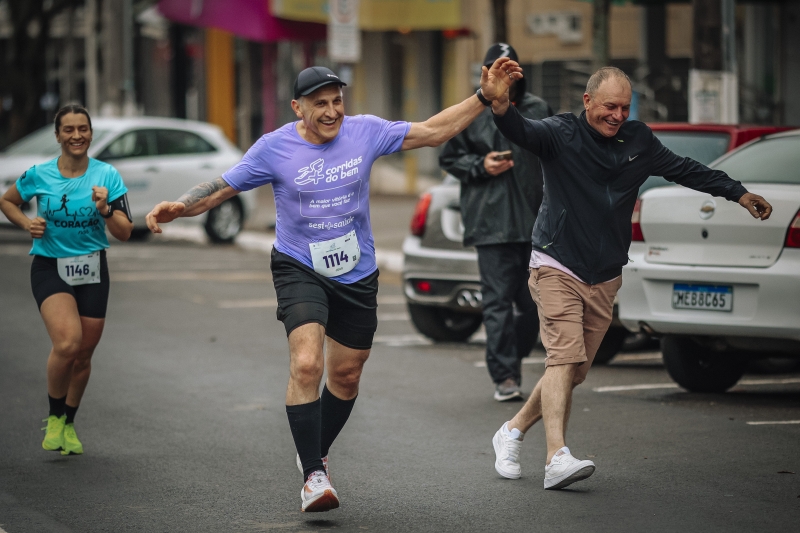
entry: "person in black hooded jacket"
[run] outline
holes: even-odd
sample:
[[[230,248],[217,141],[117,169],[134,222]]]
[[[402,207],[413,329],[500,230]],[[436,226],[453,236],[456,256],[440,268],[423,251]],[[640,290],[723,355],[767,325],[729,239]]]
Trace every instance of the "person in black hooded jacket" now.
[[[495,400],[502,401],[521,399],[521,360],[529,354],[535,342],[538,329],[537,311],[527,287],[528,265],[531,250],[530,236],[542,198],[542,173],[538,157],[508,141],[495,126],[491,111],[487,109],[465,130],[446,144],[439,158],[440,167],[461,181],[460,205],[464,227],[464,246],[476,246],[481,280],[483,315],[487,338],[486,356],[487,368],[495,386]],[[522,116],[532,119],[542,119],[553,115],[546,101],[526,91],[525,78],[515,81],[511,89],[511,100]],[[508,57],[518,62],[516,51],[509,44],[497,43],[488,50],[483,63],[490,67],[498,57]],[[499,153],[511,150],[511,159],[495,159]]]

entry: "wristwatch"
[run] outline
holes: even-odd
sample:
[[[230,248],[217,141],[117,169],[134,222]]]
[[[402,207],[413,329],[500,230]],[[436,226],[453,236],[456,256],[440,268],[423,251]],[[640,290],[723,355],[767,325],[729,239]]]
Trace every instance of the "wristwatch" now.
[[[492,105],[492,101],[487,99],[482,93],[481,89],[479,87],[476,92],[477,97],[483,105],[488,107]]]
[[[103,218],[107,219],[112,217],[113,215],[114,210],[111,204],[107,204],[108,206],[108,213],[104,215],[98,211],[98,212]]]

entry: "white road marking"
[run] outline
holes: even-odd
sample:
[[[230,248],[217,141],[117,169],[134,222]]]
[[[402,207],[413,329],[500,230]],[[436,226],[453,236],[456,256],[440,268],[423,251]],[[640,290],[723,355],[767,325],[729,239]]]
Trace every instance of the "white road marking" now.
[[[745,424],[752,425],[777,425],[796,424],[800,424],[800,420],[787,420],[783,421],[749,421]]]
[[[226,309],[255,308],[273,308],[278,306],[277,299],[273,298],[266,298],[262,299],[249,299],[227,300],[222,300],[217,304],[219,308]],[[405,304],[406,300],[404,296],[394,295],[380,296],[376,299],[379,305],[390,305]]]
[[[662,383],[660,384],[644,384],[617,386],[610,386],[598,387],[591,389],[595,392],[612,392],[638,390],[669,389],[679,388],[676,383]],[[771,379],[743,380],[739,381],[735,386],[751,386],[770,385],[791,384],[800,383],[800,378],[788,378],[784,379]]]
[[[667,389],[678,388],[678,385],[674,383],[665,383],[663,384],[645,384],[621,386],[610,386],[598,387],[591,389],[595,392],[611,392],[635,390]]]
[[[378,344],[383,344],[387,346],[394,347],[413,346],[430,345],[434,342],[418,334],[403,334],[399,335],[381,335],[373,337],[373,343]]]
[[[408,321],[410,318],[408,313],[404,312],[397,313],[386,313],[378,314],[377,317],[379,322],[386,321]]]
[[[529,365],[544,364],[547,357],[529,357],[522,359],[521,364],[525,365]],[[485,361],[474,361],[474,367],[479,368],[484,368],[487,366]]]
[[[783,379],[771,379],[749,380],[743,380],[737,383],[737,385],[743,385],[747,386],[754,385],[762,385],[785,384],[789,384],[800,383],[800,378],[787,378]]]
[[[618,355],[612,360],[617,362],[634,361],[657,360],[662,360],[662,356],[659,352],[658,354],[640,354],[622,355]]]
[[[268,298],[266,299],[242,300],[226,300],[218,302],[218,307],[224,309],[262,308],[275,308],[278,304],[277,299],[273,298]]]
[[[110,277],[113,282],[190,281],[202,280],[207,281],[224,281],[231,282],[254,281],[268,281],[272,279],[270,272],[254,271],[233,271],[225,272],[212,270],[200,271],[184,271],[140,271],[118,272],[113,273]]]

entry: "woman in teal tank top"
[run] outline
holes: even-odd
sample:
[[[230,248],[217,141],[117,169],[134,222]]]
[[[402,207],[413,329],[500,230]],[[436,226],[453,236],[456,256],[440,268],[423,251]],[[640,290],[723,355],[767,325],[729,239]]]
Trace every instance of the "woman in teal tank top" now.
[[[108,268],[104,250],[109,246],[105,228],[118,240],[127,241],[133,228],[127,202],[126,189],[118,172],[110,165],[88,157],[88,150],[92,140],[91,118],[83,107],[71,105],[59,110],[55,118],[55,136],[61,147],[61,157],[29,169],[0,199],[0,209],[10,221],[30,233],[33,240],[31,276],[32,290],[53,345],[47,363],[47,383],[50,408],[43,446],[45,450],[60,451],[64,455],[83,453],[83,447],[75,432],[74,418],[91,374],[91,358],[103,332],[109,289]],[[29,219],[19,207],[34,198],[38,201],[37,218]]]

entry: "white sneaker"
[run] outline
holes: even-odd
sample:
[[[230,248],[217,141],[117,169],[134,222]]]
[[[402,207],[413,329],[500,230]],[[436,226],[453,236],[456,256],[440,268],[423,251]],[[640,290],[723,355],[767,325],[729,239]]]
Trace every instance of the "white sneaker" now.
[[[496,455],[495,470],[502,476],[509,479],[519,479],[521,476],[521,468],[519,462],[519,454],[524,434],[516,430],[519,434],[519,438],[514,438],[508,431],[508,421],[496,432],[493,438],[493,444]]]
[[[338,508],[340,504],[336,490],[332,486],[327,475],[322,471],[316,471],[309,475],[307,480],[301,492],[302,505],[301,512],[323,512]]]
[[[327,474],[330,480],[330,476],[328,466],[328,456],[326,456],[322,458],[322,460],[326,476]],[[303,466],[298,454],[296,454],[296,463],[297,467],[301,474],[304,472]]]
[[[580,460],[572,456],[568,447],[565,446],[558,450],[551,460],[550,464],[545,467],[544,489],[558,489],[563,488],[573,483],[587,478],[591,476],[595,470],[595,465],[592,461],[586,460]]]

